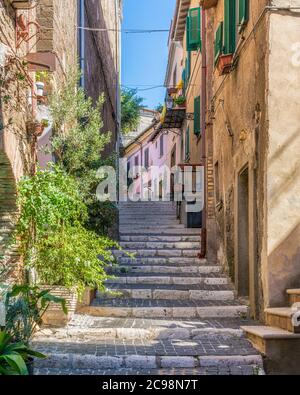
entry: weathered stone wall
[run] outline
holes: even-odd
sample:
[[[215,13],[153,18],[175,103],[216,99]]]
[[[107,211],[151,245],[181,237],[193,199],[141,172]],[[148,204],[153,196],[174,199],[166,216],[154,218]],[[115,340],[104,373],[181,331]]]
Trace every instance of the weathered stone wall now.
[[[260,253],[263,242],[263,222],[265,162],[267,134],[266,86],[268,65],[267,60],[268,43],[266,38],[268,34],[268,18],[267,14],[259,18],[267,2],[262,0],[250,3],[250,18],[243,35],[239,37],[235,69],[229,74],[222,77],[214,66],[214,42],[211,37],[211,29],[215,32],[219,24],[224,18],[224,1],[219,1],[217,7],[207,12],[209,37],[208,72],[209,77],[208,86],[209,113],[208,122],[212,122],[213,145],[214,149],[213,162],[219,168],[218,184],[214,188],[219,190],[219,201],[216,201],[216,218],[218,237],[218,257],[232,277],[238,289],[241,276],[248,276],[250,280],[250,287],[249,294],[253,316],[257,313],[257,308],[262,314],[262,287]],[[242,273],[241,257],[239,257],[239,233],[240,229],[238,197],[238,183],[240,172],[248,166],[249,176],[249,206],[247,215],[249,220],[249,273]]]
[[[34,75],[26,70],[22,61],[29,48],[35,51],[35,40],[22,44],[17,48],[16,43],[15,18],[22,13],[27,21],[35,21],[35,9],[17,11],[12,8],[10,2],[0,0],[0,51],[1,55],[0,64],[0,253],[4,254],[6,264],[9,269],[8,274],[18,278],[20,260],[14,248],[7,248],[7,242],[13,229],[17,214],[16,201],[16,183],[24,173],[28,173],[31,160],[30,144],[31,140],[26,129],[26,124],[28,120],[32,119],[34,112],[33,90],[34,86]],[[32,25],[30,29],[30,36],[36,32],[36,28]]]
[[[98,99],[99,95],[103,93],[105,97],[105,102],[103,108],[103,132],[110,131],[112,135],[110,144],[106,147],[105,154],[109,154],[115,150],[115,145],[117,137],[118,102],[119,102],[117,89],[118,77],[118,73],[120,65],[120,50],[118,41],[119,33],[111,30],[119,30],[119,15],[118,2],[110,0],[95,0],[91,3],[85,3],[85,20],[86,26],[109,30],[100,32],[90,31],[85,31],[85,89],[88,96],[92,97],[95,102]]]
[[[37,45],[37,50],[40,52],[46,52],[48,51],[56,53],[57,65],[57,69],[53,76],[53,80],[54,84],[59,85],[65,78],[67,71],[76,65],[78,59],[77,46],[77,0],[40,0],[37,9],[37,19],[41,27],[41,31]]]
[[[286,305],[286,288],[299,288],[300,284],[300,149],[300,47],[299,43],[300,31],[300,13],[298,9],[294,11],[270,12],[268,88],[268,115],[269,125],[268,148],[266,163],[267,174],[266,179],[265,220],[264,224],[266,237],[263,249],[263,264],[265,305],[273,307]],[[274,5],[300,7],[300,0],[291,1],[273,1]]]

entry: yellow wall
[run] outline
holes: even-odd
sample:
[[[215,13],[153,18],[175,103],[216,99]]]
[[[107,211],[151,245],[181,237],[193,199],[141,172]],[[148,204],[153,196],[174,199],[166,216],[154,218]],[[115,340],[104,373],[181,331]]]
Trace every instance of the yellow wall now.
[[[200,49],[196,51],[191,52],[191,70],[189,84],[186,91],[187,107],[187,113],[194,113],[194,98],[201,95],[201,58],[202,58]],[[183,125],[184,139],[185,137],[185,132],[188,126],[189,127],[190,133],[190,163],[194,164],[201,162],[201,137],[194,135],[194,124],[193,120],[189,120]],[[185,61],[187,56],[186,45],[186,31],[185,33],[183,43],[184,52],[183,65],[185,65]],[[199,0],[192,0],[190,8],[194,8],[199,7]]]

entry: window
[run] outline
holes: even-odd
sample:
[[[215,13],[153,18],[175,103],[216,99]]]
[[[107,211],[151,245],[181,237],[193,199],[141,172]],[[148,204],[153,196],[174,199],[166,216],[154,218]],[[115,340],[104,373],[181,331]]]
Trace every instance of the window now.
[[[188,85],[191,73],[191,51],[188,51],[187,54],[185,65],[185,77],[186,79],[185,84],[187,88],[188,86]]]
[[[176,65],[173,72],[173,87],[176,87],[177,83],[177,65]]]
[[[201,9],[199,6],[198,8],[194,8],[190,9],[187,18],[186,28],[187,46],[187,51],[197,51],[199,47],[201,50]]]
[[[224,15],[224,43],[223,52],[225,55],[232,54],[235,52],[236,44],[236,0],[224,0],[224,8],[225,6]]]
[[[161,135],[160,140],[160,156],[161,158],[164,154],[164,135]]]
[[[185,146],[185,159],[186,161],[189,160],[190,156],[190,131],[188,127],[186,131]]]
[[[184,69],[182,73],[182,81],[184,82],[183,93],[184,94],[185,94],[186,88],[186,70]]]
[[[134,164],[136,167],[139,166],[139,156],[137,155],[136,157],[135,155]]]
[[[201,101],[200,96],[199,96],[194,99],[194,134],[198,136],[200,135],[201,131]]]
[[[144,155],[144,166],[147,170],[149,167],[149,148],[147,148],[146,150],[145,148]]]

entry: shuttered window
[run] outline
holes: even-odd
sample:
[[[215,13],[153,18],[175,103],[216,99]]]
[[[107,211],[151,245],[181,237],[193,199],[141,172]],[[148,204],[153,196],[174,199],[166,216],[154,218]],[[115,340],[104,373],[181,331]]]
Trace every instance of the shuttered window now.
[[[186,80],[186,88],[188,85],[191,73],[191,53],[192,52],[188,51],[185,65],[186,66],[185,69],[186,76],[185,74]]]
[[[198,8],[194,8],[189,10],[189,13],[187,17],[187,21],[186,26],[187,30],[186,34],[187,38],[187,51],[197,51],[199,47],[201,50],[201,9],[199,6]]]
[[[182,73],[182,80],[184,84],[183,89],[183,94],[185,94],[186,88],[186,70],[184,69]]]
[[[199,96],[194,99],[194,134],[198,136],[200,135],[201,131],[201,103],[200,96]]]
[[[215,34],[214,53],[214,58],[216,64],[217,62],[219,57],[222,53],[223,49],[223,23],[222,21],[219,25],[217,30]]]
[[[190,156],[190,131],[188,127],[186,131],[185,142],[185,160],[188,160]]]
[[[249,0],[238,0],[239,14],[239,29],[242,30],[247,23],[249,19]]]
[[[224,8],[225,6],[224,13],[224,53],[225,55],[232,54],[235,52],[236,44],[236,0],[224,0]]]

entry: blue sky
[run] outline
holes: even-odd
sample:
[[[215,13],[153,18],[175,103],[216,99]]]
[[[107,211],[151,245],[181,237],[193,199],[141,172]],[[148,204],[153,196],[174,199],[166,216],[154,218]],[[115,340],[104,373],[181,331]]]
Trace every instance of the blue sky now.
[[[168,51],[167,45],[168,33],[162,31],[161,33],[141,34],[122,34],[122,84],[134,88],[145,89],[149,86],[160,85],[164,84],[167,63]],[[175,8],[175,0],[124,0],[123,13],[123,29],[169,29]],[[151,90],[143,91],[139,91],[138,95],[145,99],[144,103],[150,109],[155,108],[159,103],[163,103],[165,92],[164,87]]]

